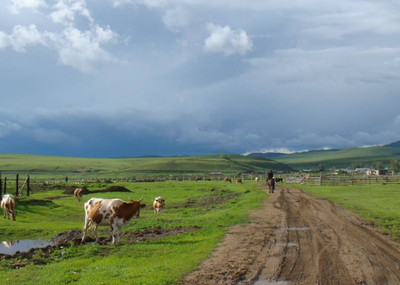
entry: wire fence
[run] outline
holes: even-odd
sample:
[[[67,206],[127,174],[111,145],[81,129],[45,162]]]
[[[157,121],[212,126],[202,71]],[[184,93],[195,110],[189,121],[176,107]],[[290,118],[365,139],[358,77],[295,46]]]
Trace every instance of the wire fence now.
[[[349,176],[327,175],[323,175],[315,176],[311,176],[287,177],[285,180],[286,183],[295,183],[307,185],[324,186],[349,185],[366,185],[379,184],[400,183],[400,175],[393,175],[375,176],[369,175],[371,176]]]

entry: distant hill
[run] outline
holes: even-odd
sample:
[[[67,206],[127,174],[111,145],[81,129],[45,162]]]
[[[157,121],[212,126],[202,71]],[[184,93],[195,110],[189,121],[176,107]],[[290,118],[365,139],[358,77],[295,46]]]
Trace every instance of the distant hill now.
[[[298,152],[290,154],[280,154],[273,156],[275,160],[283,163],[297,170],[304,169],[317,169],[321,165],[327,168],[344,168],[351,167],[356,165],[360,167],[370,167],[377,162],[382,162],[387,166],[391,160],[396,159],[400,160],[400,141],[399,141],[383,146],[359,147],[354,147],[345,149],[323,150],[314,150],[303,152]],[[269,154],[263,154],[253,153],[249,156],[256,156],[269,157]]]
[[[256,153],[252,153],[248,154],[248,156],[257,157],[261,157],[273,159],[282,157],[283,156],[288,155],[285,153],[274,152],[270,152],[262,153],[258,152]]]
[[[384,146],[389,147],[400,148],[400,141],[396,141],[398,142],[394,142],[386,145]]]

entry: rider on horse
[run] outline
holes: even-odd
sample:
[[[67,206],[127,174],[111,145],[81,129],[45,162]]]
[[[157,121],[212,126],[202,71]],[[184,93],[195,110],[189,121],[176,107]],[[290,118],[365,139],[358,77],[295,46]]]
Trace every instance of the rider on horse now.
[[[271,168],[270,170],[267,174],[267,183],[269,187],[271,193],[271,189],[273,194],[275,187],[275,183],[274,176]]]

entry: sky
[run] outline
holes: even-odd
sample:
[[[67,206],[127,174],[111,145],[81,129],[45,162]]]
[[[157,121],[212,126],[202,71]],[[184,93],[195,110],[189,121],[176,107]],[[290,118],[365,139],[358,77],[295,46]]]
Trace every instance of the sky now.
[[[296,151],[386,144],[400,140],[400,2],[396,0],[340,0],[332,1],[310,0],[5,0],[0,0],[0,153],[22,153],[90,157],[128,157],[150,155],[170,156],[279,151]]]

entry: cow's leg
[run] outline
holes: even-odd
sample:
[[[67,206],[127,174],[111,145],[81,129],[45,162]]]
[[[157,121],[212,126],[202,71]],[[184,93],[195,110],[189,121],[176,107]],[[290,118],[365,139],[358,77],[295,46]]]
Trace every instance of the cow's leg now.
[[[117,227],[115,220],[112,217],[110,220],[111,232],[112,240],[112,244],[114,245],[116,240],[115,235],[115,231]]]
[[[93,228],[95,237],[96,243],[99,243],[98,230],[97,232],[98,226],[96,223],[93,223]]]
[[[5,219],[8,215],[7,207],[4,205],[3,206],[3,213]]]
[[[116,231],[115,235],[116,239],[116,243],[114,243],[118,245],[120,242],[120,234],[122,230],[122,225],[116,225],[115,230]]]
[[[85,219],[85,221],[83,229],[83,234],[81,242],[83,243],[85,240],[85,239],[87,232],[88,228],[90,225],[90,220],[86,214]]]

